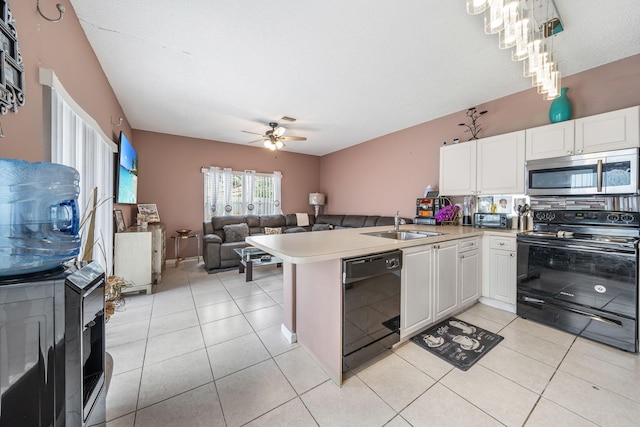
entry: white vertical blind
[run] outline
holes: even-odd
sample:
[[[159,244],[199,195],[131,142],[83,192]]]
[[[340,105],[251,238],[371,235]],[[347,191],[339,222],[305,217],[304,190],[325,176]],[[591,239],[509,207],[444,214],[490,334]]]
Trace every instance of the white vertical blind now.
[[[113,221],[114,143],[105,138],[104,133],[87,122],[82,116],[87,116],[86,112],[78,110],[77,103],[72,107],[65,99],[69,95],[63,90],[61,95],[56,88],[49,87],[51,102],[50,108],[51,118],[51,161],[78,169],[80,176],[80,191],[78,202],[81,218],[86,218],[93,206],[93,191],[96,187],[98,205],[95,212],[94,242],[87,242],[87,224],[81,231],[83,242],[81,254],[87,245],[93,245],[93,258],[100,263],[108,274],[112,271],[113,259]]]

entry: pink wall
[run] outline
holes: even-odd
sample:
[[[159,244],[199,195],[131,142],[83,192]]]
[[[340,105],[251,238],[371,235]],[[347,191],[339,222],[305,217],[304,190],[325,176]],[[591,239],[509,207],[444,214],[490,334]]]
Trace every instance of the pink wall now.
[[[320,180],[320,157],[279,151],[273,152],[260,147],[254,147],[134,130],[132,139],[139,156],[139,203],[156,203],[162,223],[166,225],[168,236],[175,234],[175,230],[183,228],[191,229],[201,235],[203,216],[203,176],[200,169],[204,166],[230,167],[234,170],[252,169],[261,172],[271,172],[277,170],[283,172],[282,189],[282,208],[285,213],[305,212],[312,213],[313,209],[308,203],[308,193],[318,191]],[[180,256],[194,256],[197,249],[195,241],[189,240],[190,247],[180,248]],[[167,239],[167,259],[174,259],[173,239]]]
[[[65,6],[66,10],[63,20],[57,23],[52,23],[45,20],[37,13],[35,1],[13,1],[8,2],[16,21],[16,27],[25,70],[25,105],[15,113],[10,112],[0,117],[5,136],[0,141],[0,157],[38,161],[49,160],[50,155],[43,142],[43,103],[42,90],[39,80],[39,67],[53,69],[61,82],[77,103],[95,119],[106,134],[115,140],[121,128],[130,133],[130,127],[93,51],[68,0],[53,2],[42,2],[41,7],[51,16],[56,16],[55,3],[59,2]],[[121,127],[111,125],[111,116],[115,124],[123,116],[123,123]]]
[[[468,140],[468,136],[457,123],[468,122],[463,111],[387,135],[322,157],[320,172],[321,180],[320,191],[327,193],[326,213],[393,215],[397,209],[403,217],[415,216],[415,199],[422,196],[425,188],[429,184],[437,190],[439,178],[439,149],[444,141],[450,142],[457,137],[462,141]],[[574,113],[572,119],[624,108],[640,104],[640,54],[631,57],[571,76],[563,79],[562,86],[570,88],[567,95],[571,99]],[[551,101],[544,101],[533,88],[525,91],[479,105],[478,109],[489,110],[479,121],[483,128],[481,137],[497,135],[513,131],[549,124],[548,112]]]
[[[34,1],[14,1],[9,2],[15,19],[25,70],[26,104],[17,112],[0,116],[5,137],[0,140],[0,157],[17,158],[32,161],[49,160],[49,155],[43,142],[43,106],[42,90],[38,80],[38,67],[52,68],[68,92],[98,123],[105,133],[115,141],[121,129],[126,131],[140,155],[140,201],[156,203],[169,234],[178,228],[190,228],[200,231],[202,218],[202,177],[199,171],[201,166],[218,165],[236,169],[283,170],[283,210],[288,213],[299,211],[312,212],[307,203],[308,192],[321,191],[327,194],[326,213],[373,214],[392,215],[397,209],[406,217],[414,216],[414,199],[422,194],[426,184],[438,185],[439,148],[443,141],[463,136],[457,123],[465,120],[463,111],[372,140],[320,158],[284,152],[273,153],[263,149],[138,131],[132,131],[68,0],[59,0],[66,8],[64,20],[52,24],[38,15]],[[569,96],[573,100],[575,118],[640,104],[640,54],[633,57],[565,78],[562,85],[570,87]],[[527,91],[479,105],[490,112],[482,120],[484,137],[548,123],[547,115],[549,104],[531,89]],[[125,213],[125,221],[131,224],[133,208],[127,205],[115,205]],[[54,3],[41,5],[51,14],[56,13]],[[169,238],[168,258],[174,256]],[[112,125],[120,118],[124,118],[122,126]],[[194,254],[196,248],[186,248]]]

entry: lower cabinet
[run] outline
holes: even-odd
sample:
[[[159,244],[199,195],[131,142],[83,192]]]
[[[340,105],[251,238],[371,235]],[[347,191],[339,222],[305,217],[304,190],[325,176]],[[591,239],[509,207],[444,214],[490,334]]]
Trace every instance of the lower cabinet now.
[[[469,239],[449,241],[403,249],[402,287],[401,338],[409,337],[439,320],[454,314],[477,301],[480,294],[481,272],[482,265],[480,261],[479,238],[475,237]]]
[[[459,256],[460,260],[459,264],[460,286],[460,308],[465,308],[475,303],[479,299],[481,291],[482,275],[482,268],[480,250],[480,238],[473,238],[459,242]]]
[[[517,266],[517,245],[515,237],[503,236],[485,235],[485,248],[487,253],[482,295],[487,298],[514,306],[515,308],[516,300]]]
[[[161,224],[151,224],[146,228],[132,227],[123,232],[115,233],[114,274],[132,282],[134,286],[125,291],[130,292],[144,291],[149,295],[152,291],[152,283],[160,283],[163,269],[165,264],[166,249],[165,238],[165,226]]]
[[[434,250],[433,245],[427,245],[403,249],[403,266],[401,276],[401,298],[402,302],[401,311],[401,337],[410,336],[434,322],[432,307],[433,301],[433,275],[434,265],[433,256]]]
[[[435,290],[435,303],[434,322],[446,317],[457,310],[459,306],[459,289],[458,246],[457,241],[450,241],[434,244],[435,276],[434,284]]]

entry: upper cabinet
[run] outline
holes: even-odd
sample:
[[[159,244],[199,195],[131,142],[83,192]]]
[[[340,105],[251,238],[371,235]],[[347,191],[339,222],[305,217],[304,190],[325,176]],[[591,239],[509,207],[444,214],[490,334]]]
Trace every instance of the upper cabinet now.
[[[524,194],[525,130],[510,133],[443,147],[440,150],[440,193],[447,196],[482,194]]]
[[[567,156],[575,153],[574,142],[574,121],[571,120],[538,127],[526,130],[526,160],[540,159]]]
[[[518,131],[486,138],[478,140],[477,157],[478,162],[477,171],[477,194],[524,194],[524,187],[525,175],[524,171],[525,149],[525,131]]]
[[[585,153],[592,153],[605,151],[639,147],[640,145],[640,106],[635,106],[630,108],[583,118],[575,120],[575,147]]]
[[[470,195],[476,193],[477,140],[441,147],[440,152],[439,189],[441,195]]]
[[[539,127],[526,130],[526,160],[530,160],[560,157],[578,154],[594,153],[629,148],[640,147],[640,106],[629,108],[583,118]]]

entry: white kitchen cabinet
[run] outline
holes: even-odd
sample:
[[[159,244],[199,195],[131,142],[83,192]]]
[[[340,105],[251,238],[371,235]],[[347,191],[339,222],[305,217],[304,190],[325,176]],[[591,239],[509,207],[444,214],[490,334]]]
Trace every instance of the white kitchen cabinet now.
[[[526,130],[526,160],[530,160],[562,157],[566,156],[640,147],[640,106],[629,108],[563,122],[538,127]]]
[[[512,236],[507,236],[485,235],[485,253],[487,253],[483,280],[482,293],[483,297],[506,304],[515,309],[517,286],[517,245],[516,238]]]
[[[123,278],[133,283],[133,287],[127,288],[126,292],[144,291],[148,294],[152,293],[152,283],[160,283],[162,271],[164,267],[165,245],[165,227],[161,224],[151,224],[146,228],[132,227],[123,232],[115,233],[114,262],[114,274]]]
[[[640,147],[640,107],[637,106],[629,108],[596,115],[575,120],[575,139],[576,153],[593,153],[606,151]]]
[[[459,304],[461,309],[474,304],[480,296],[481,284],[482,279],[481,260],[479,238],[475,238],[462,240],[458,242],[459,258]]]
[[[443,147],[440,148],[440,193],[448,196],[482,194],[524,194],[525,131],[519,131]]]
[[[575,128],[573,120],[527,129],[525,138],[526,140],[526,161],[530,160],[559,157],[575,154],[574,141]]]
[[[434,244],[434,287],[435,291],[434,298],[434,321],[437,321],[457,311],[459,304],[459,291],[458,242],[454,240],[440,243]]]
[[[440,147],[439,192],[443,195],[466,195],[475,194],[476,190],[476,183],[477,153],[476,151],[477,141],[469,141],[467,142]]]
[[[454,314],[477,301],[480,294],[481,272],[479,237],[467,238],[469,239],[447,241],[434,244],[407,248],[403,249],[402,287],[401,338],[411,336],[439,320]]]
[[[506,134],[485,138],[478,140],[477,155],[478,164],[477,169],[477,194],[524,194],[525,170],[524,166],[525,160],[525,131],[519,131]]]
[[[401,337],[410,336],[434,322],[432,305],[433,301],[433,245],[421,246],[403,249],[403,265],[401,277],[402,322]]]

